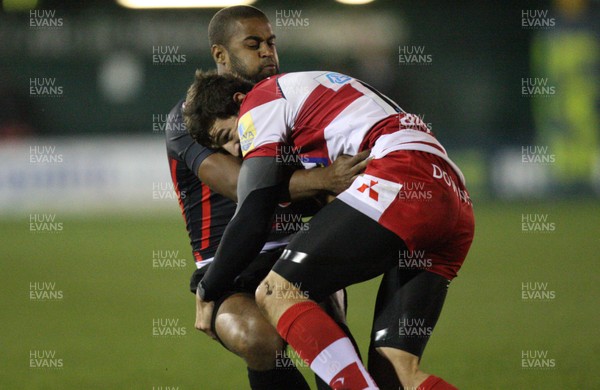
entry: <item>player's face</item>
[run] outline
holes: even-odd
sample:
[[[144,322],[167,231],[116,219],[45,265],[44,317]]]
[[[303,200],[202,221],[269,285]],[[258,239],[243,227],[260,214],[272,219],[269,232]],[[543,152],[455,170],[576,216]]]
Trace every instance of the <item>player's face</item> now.
[[[212,141],[212,147],[215,149],[222,149],[234,156],[240,157],[240,143],[237,128],[237,116],[233,116],[226,119],[221,119],[217,118],[209,132],[209,135]]]
[[[226,64],[226,69],[230,72],[238,75],[253,82],[258,82],[279,72],[279,63],[275,43],[275,37],[270,24],[262,19],[256,18],[251,18],[237,21],[233,27],[233,31],[228,45],[227,52],[229,59]]]

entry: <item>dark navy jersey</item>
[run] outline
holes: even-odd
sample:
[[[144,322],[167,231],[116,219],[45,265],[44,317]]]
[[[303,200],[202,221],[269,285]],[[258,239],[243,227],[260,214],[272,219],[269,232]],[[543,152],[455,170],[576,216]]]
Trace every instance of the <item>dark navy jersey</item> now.
[[[236,209],[236,203],[211,189],[199,179],[197,173],[202,162],[210,155],[219,151],[199,145],[189,134],[183,121],[182,106],[185,99],[181,99],[168,115],[165,130],[167,152],[171,176],[189,236],[196,264],[199,268],[204,260],[208,260],[213,258],[227,225],[233,217]],[[278,207],[272,220],[272,230],[264,249],[268,250],[283,245],[289,241],[289,235],[296,232],[303,231],[308,228],[307,221],[321,207],[323,202],[315,198],[311,198]]]
[[[190,239],[195,261],[199,262],[213,257],[225,229],[236,209],[236,203],[211,189],[198,178],[198,170],[204,159],[218,151],[203,146],[194,141],[187,131],[183,121],[182,108],[183,98],[171,111],[168,116],[165,131],[167,152],[171,176],[174,185]]]

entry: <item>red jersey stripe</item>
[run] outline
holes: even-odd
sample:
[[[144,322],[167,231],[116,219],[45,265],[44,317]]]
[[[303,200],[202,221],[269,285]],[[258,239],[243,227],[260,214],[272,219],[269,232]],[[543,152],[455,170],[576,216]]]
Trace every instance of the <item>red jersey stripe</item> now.
[[[170,158],[169,157],[170,172],[172,180],[174,185],[174,189],[177,195],[178,202],[185,222],[187,223],[188,222],[186,217],[185,212],[184,206],[180,196],[179,188],[177,180],[177,173],[176,175],[178,161],[174,159]]]
[[[308,150],[314,149],[312,143],[318,142],[324,138],[324,130],[339,114],[357,99],[364,95],[348,84],[336,91],[321,85],[317,86],[311,93],[303,104],[298,113],[292,136],[292,140],[295,145],[301,145]]]
[[[277,147],[282,143],[270,143],[268,144],[264,144],[257,148],[252,150],[246,154],[245,158],[260,157],[273,157],[277,156]]]
[[[239,117],[243,116],[248,110],[259,106],[283,97],[276,80],[282,75],[277,75],[268,78],[255,85],[252,91],[252,94],[248,94],[244,100],[240,108]]]
[[[202,225],[201,232],[202,230],[201,243],[201,250],[208,248],[209,244],[210,233],[211,219],[211,204],[210,200],[211,192],[209,187],[202,182]]]

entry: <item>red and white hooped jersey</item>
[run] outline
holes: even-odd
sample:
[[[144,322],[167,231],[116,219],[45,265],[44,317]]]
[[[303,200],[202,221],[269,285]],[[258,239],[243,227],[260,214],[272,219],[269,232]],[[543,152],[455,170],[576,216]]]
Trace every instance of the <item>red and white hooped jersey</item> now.
[[[343,154],[354,155],[363,150],[371,149],[371,157],[380,158],[393,151],[402,150],[417,150],[432,153],[446,160],[464,183],[464,178],[458,167],[448,158],[446,151],[419,117],[405,112],[393,101],[360,80],[339,73],[326,71],[313,71],[283,74],[271,77],[260,82],[248,93],[241,106],[238,127],[241,147],[244,158],[264,156],[275,157],[293,152],[300,155],[302,163],[308,168],[317,164],[327,165]]]

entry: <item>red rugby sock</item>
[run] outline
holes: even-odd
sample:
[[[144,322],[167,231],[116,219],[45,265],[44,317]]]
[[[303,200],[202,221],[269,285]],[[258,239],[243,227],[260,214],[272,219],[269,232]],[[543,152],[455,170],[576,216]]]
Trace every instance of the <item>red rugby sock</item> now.
[[[459,390],[449,383],[438,377],[431,375],[427,379],[418,386],[417,390]]]
[[[313,301],[305,301],[291,306],[280,318],[277,325],[277,331],[296,351],[303,360],[307,361],[313,371],[334,389],[376,389],[377,387],[360,360],[350,340],[333,320]]]

